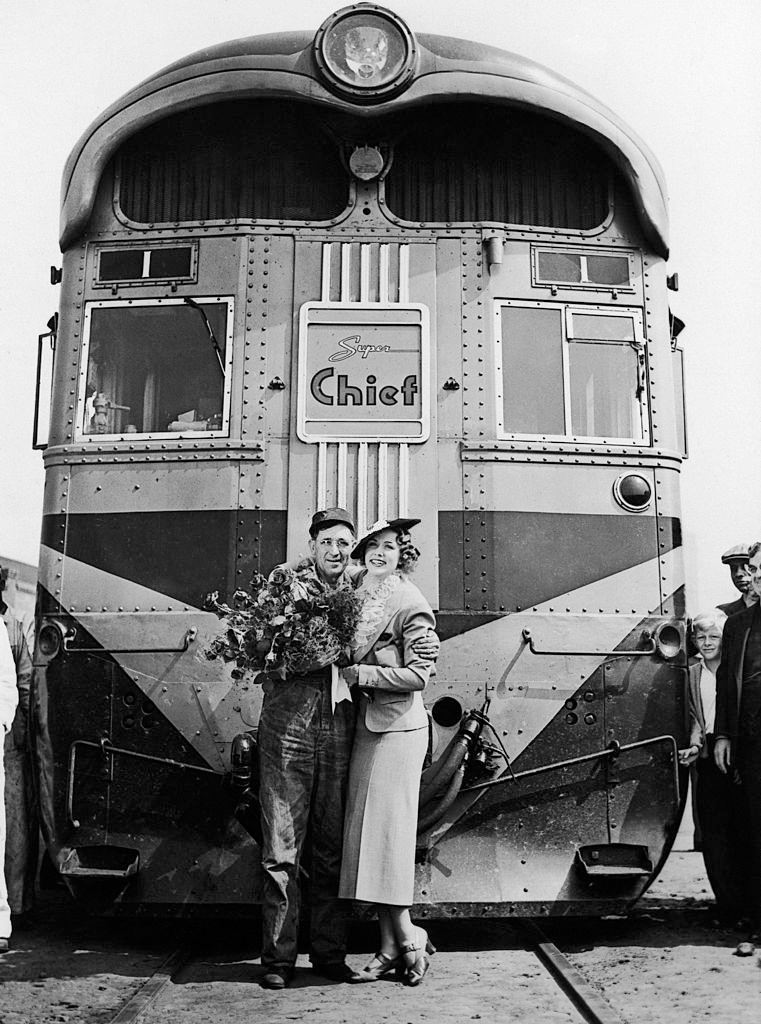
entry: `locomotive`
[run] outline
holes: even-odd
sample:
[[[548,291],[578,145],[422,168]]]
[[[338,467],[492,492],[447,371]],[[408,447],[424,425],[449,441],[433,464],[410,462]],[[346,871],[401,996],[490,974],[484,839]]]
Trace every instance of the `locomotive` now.
[[[391,10],[362,2],[335,12],[316,30],[249,37],[204,49],[156,73],[108,108],[83,134],[65,166],[62,185],[60,307],[40,341],[37,438],[46,473],[38,594],[32,749],[49,856],[75,896],[119,912],[182,912],[256,906],[261,879],[256,834],[236,813],[242,736],[255,737],[262,692],[254,681],[202,656],[220,623],[203,605],[210,591],[226,595],[304,551],[312,511],[335,505],[351,509],[360,528],[378,519],[414,515],[423,520],[416,580],[435,610],[442,651],[425,697],[431,723],[416,863],[415,911],[419,916],[603,914],[627,909],[654,879],[676,835],[684,796],[675,754],[685,735],[685,629],[678,473],[686,453],[679,320],[669,311],[668,222],[664,174],[645,144],[602,103],[549,69],[489,45],[415,32]]]

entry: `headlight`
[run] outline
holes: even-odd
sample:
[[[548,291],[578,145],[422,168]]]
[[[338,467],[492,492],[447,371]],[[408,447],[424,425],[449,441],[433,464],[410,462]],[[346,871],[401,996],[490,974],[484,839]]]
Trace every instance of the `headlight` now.
[[[366,9],[355,6],[345,8],[331,15],[322,25],[315,36],[314,47],[315,60],[327,84],[349,98],[361,101],[377,101],[395,94],[408,84],[414,72],[416,60],[416,46],[414,37],[403,21],[394,12],[369,4]]]

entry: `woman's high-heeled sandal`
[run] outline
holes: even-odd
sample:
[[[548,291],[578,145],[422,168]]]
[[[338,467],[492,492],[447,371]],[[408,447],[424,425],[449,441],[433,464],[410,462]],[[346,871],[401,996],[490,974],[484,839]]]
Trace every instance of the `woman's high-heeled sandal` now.
[[[407,953],[419,952],[413,964],[406,967],[404,974],[404,981],[413,988],[421,983],[430,966],[430,958],[436,951],[435,946],[431,943],[426,931],[421,928],[417,928],[418,936],[417,941],[412,941],[402,944],[400,948],[402,956]]]
[[[351,983],[366,983],[376,981],[393,971],[399,972],[400,967],[404,967],[403,962],[403,958],[401,953],[394,957],[389,957],[381,951],[375,953],[372,961],[364,968],[349,979]]]

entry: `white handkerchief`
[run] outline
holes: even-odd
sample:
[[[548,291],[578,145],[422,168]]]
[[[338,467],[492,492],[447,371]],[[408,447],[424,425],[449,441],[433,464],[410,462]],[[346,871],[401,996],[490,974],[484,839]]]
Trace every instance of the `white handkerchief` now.
[[[348,685],[339,668],[335,664],[331,664],[331,696],[332,712],[334,712],[337,704],[345,700],[352,700],[351,694]]]

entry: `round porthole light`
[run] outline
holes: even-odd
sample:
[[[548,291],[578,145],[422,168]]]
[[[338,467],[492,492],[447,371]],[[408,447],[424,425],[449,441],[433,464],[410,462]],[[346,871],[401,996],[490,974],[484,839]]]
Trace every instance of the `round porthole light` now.
[[[630,473],[620,476],[613,485],[614,496],[619,505],[628,511],[637,512],[642,512],[650,506],[652,499],[652,489],[648,480],[639,474]]]
[[[393,12],[371,4],[357,4],[334,13],[322,25],[315,36],[314,47],[315,59],[324,79],[331,88],[352,99],[368,102],[382,100],[397,93],[409,83],[414,72],[417,52],[414,36],[403,21]]]

